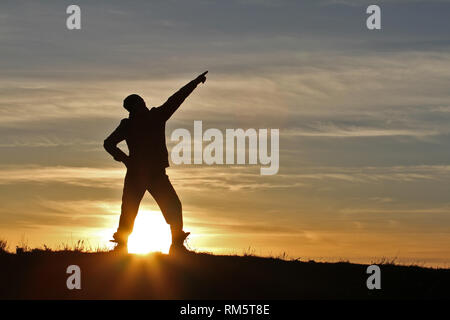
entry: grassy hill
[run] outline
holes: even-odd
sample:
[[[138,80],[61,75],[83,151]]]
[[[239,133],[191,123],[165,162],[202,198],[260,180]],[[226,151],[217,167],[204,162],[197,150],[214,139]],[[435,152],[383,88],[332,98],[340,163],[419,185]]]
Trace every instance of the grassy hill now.
[[[250,256],[220,256],[198,253],[185,257],[174,257],[158,253],[142,256],[119,254],[109,252],[87,253],[72,251],[51,251],[36,250],[17,254],[4,252],[0,254],[0,299],[213,299],[349,299],[412,298],[450,298],[450,270],[425,268],[411,266],[381,265],[381,290],[368,290],[366,286],[366,265],[347,263],[323,263],[294,261]],[[78,265],[81,270],[81,290],[68,290],[65,282],[69,276],[66,272],[68,265]]]

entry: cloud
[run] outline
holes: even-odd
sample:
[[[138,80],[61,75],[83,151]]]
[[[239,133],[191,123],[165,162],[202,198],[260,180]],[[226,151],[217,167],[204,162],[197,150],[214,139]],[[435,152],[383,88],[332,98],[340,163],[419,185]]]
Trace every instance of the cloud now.
[[[294,172],[267,177],[260,176],[256,167],[248,167],[240,166],[236,167],[222,166],[198,166],[190,168],[186,166],[178,168],[174,166],[171,170],[171,179],[181,188],[195,191],[210,190],[210,188],[225,189],[232,191],[267,189],[282,189],[309,186],[305,181],[324,180],[334,180],[353,183],[374,183],[392,181],[437,180],[446,180],[450,175],[450,166],[406,166],[384,167],[313,167],[303,168],[304,173]],[[35,183],[41,184],[50,183],[59,183],[72,184],[85,187],[110,188],[122,187],[125,170],[120,168],[55,167],[28,166],[16,168],[12,167],[0,167],[0,184]]]
[[[408,136],[417,137],[430,136],[447,133],[446,132],[413,130],[399,129],[386,129],[365,127],[349,126],[342,128],[340,128],[335,125],[329,124],[331,125],[320,125],[315,128],[316,130],[293,129],[284,131],[283,134],[288,136],[311,137],[343,138],[350,137],[378,137],[401,136]]]
[[[55,182],[85,186],[110,187],[115,187],[119,186],[123,177],[124,171],[119,169],[78,168],[76,167],[50,167],[31,166],[27,167],[4,169],[0,170],[0,184],[19,183],[37,183],[41,184]]]

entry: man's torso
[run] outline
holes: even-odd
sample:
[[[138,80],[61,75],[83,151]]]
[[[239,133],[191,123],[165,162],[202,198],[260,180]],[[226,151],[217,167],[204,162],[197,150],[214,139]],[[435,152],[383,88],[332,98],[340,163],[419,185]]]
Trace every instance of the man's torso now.
[[[158,111],[155,107],[146,112],[136,117],[126,119],[126,141],[129,151],[129,166],[136,168],[153,171],[162,170],[169,166],[168,159],[168,154],[165,137],[165,120],[160,116]]]

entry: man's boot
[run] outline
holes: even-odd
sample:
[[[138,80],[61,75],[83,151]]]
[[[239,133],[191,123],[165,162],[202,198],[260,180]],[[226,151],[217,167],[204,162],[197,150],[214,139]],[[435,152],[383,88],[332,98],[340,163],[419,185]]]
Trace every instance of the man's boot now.
[[[188,236],[189,236],[190,232],[178,231],[180,232],[172,232],[172,244],[169,251],[169,255],[184,254],[190,253],[190,251],[184,246],[184,242]]]
[[[116,243],[116,245],[114,249],[113,250],[114,252],[127,253],[128,253],[127,243],[128,237],[123,235],[118,232],[117,232],[113,234],[113,239],[109,241]]]

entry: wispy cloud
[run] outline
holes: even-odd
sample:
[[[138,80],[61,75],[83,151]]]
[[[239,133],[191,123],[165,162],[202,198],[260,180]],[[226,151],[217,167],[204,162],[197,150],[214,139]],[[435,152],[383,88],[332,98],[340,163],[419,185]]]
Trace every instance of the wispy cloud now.
[[[268,178],[257,174],[258,170],[241,166],[235,168],[215,166],[216,167],[201,166],[194,168],[187,167],[171,169],[172,180],[182,188],[199,191],[211,188],[227,189],[231,191],[236,191],[256,189],[291,188],[307,186],[309,181],[320,180],[334,180],[355,183],[372,183],[392,181],[404,182],[418,180],[446,180],[450,175],[450,166],[406,166],[384,167],[314,167],[302,168],[306,173],[297,173],[279,174]],[[28,166],[19,168],[9,167],[1,167],[0,172],[0,184],[25,183],[50,183],[54,182],[93,187],[107,187],[116,188],[122,186],[125,170],[120,168],[55,167]]]

